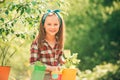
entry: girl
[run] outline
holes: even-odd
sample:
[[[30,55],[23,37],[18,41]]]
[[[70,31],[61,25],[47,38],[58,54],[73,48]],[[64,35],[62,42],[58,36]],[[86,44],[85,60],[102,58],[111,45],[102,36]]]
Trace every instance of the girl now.
[[[59,14],[60,10],[48,10],[48,12],[43,15],[40,23],[39,32],[38,36],[33,42],[31,46],[31,52],[30,63],[33,64],[37,61],[41,61],[42,63],[46,65],[46,72],[44,80],[50,80],[50,73],[53,71],[60,70],[59,65],[64,63],[64,60],[62,54],[63,56],[63,39],[64,25],[63,21],[60,15]]]

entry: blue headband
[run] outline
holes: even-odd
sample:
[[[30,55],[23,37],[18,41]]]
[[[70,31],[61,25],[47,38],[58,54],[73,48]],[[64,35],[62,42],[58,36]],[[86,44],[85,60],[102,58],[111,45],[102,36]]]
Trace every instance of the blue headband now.
[[[47,16],[51,13],[55,13],[58,17],[60,23],[60,27],[62,23],[62,20],[58,12],[60,12],[60,10],[47,10],[47,13],[43,15],[42,22],[43,26],[44,25],[45,20]]]

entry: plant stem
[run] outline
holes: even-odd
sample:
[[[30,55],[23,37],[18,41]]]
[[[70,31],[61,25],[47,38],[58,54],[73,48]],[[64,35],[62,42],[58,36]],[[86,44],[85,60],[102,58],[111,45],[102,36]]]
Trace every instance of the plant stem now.
[[[5,65],[8,63],[10,58],[14,55],[17,50],[15,50],[8,58],[6,61]]]
[[[3,66],[6,62],[5,59],[6,59],[8,52],[8,50],[10,46],[6,46],[3,50],[4,54],[3,52],[3,57],[2,64]]]

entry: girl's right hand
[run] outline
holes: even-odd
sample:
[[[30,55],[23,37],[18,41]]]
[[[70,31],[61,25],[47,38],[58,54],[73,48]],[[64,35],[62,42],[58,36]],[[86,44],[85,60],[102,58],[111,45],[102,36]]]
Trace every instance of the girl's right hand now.
[[[51,71],[59,71],[59,67],[57,66],[51,66]]]
[[[59,71],[61,69],[57,66],[47,66],[47,70],[51,72],[55,71]]]

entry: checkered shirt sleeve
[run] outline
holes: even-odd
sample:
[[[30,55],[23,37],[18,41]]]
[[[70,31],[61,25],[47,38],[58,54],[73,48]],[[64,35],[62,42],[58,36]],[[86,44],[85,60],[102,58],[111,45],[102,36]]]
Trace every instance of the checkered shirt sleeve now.
[[[38,55],[38,49],[37,42],[33,41],[31,45],[30,52],[31,53],[30,62],[32,64],[37,61]]]
[[[65,60],[63,56],[63,51],[61,50],[59,57],[59,63],[62,64],[60,65],[65,64]]]

